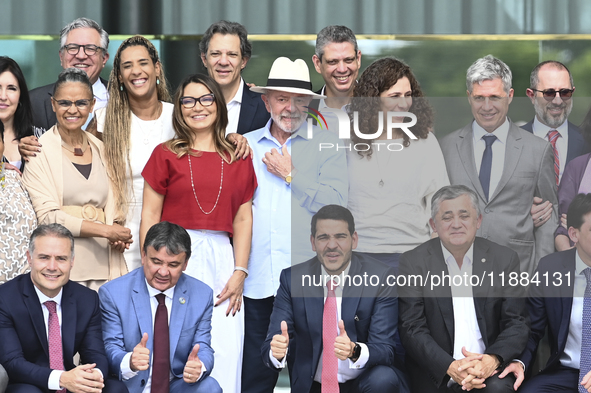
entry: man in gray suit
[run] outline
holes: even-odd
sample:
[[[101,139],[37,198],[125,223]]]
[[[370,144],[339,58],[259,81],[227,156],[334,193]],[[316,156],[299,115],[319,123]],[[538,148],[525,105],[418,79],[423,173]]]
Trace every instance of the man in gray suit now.
[[[522,272],[533,273],[540,258],[554,251],[553,233],[557,225],[557,205],[556,184],[553,168],[553,150],[549,143],[514,125],[506,115],[514,93],[511,87],[511,71],[504,62],[489,55],[476,61],[467,71],[467,94],[474,118],[473,122],[443,138],[441,144],[450,180],[453,185],[460,184],[468,186],[478,194],[483,220],[477,235],[510,248],[518,253]],[[553,204],[550,220],[545,224],[535,229],[530,212],[534,196],[549,201]]]

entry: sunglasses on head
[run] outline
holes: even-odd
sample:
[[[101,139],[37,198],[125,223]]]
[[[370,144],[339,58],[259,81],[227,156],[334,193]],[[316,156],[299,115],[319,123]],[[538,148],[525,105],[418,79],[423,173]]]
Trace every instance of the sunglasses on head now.
[[[557,92],[559,94],[561,99],[566,100],[570,99],[572,96],[575,89],[565,89],[553,90],[555,89],[540,90],[534,89],[532,88],[533,91],[542,93],[543,96],[545,100],[550,101],[554,100],[556,96]]]

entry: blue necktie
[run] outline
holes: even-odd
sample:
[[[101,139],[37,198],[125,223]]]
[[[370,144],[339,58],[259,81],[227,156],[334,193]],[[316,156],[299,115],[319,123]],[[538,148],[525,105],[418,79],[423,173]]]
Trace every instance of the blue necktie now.
[[[587,281],[584,297],[582,320],[582,334],[581,345],[580,368],[578,391],[582,393],[587,393],[587,391],[580,383],[583,378],[591,369],[591,268],[585,268],[583,271]]]
[[[482,137],[486,144],[486,147],[483,154],[481,163],[479,176],[480,182],[482,187],[487,201],[488,201],[489,197],[490,182],[492,162],[492,145],[497,138],[495,135],[488,134]]]

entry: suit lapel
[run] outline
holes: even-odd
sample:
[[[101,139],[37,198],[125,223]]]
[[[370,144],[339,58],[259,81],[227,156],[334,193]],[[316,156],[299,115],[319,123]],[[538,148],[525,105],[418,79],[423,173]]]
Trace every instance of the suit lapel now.
[[[341,307],[341,318],[344,322],[346,326],[346,330],[349,337],[352,341],[356,341],[357,337],[355,329],[354,330],[355,325],[353,322],[357,316],[356,314],[362,294],[364,286],[358,285],[348,285],[343,288],[343,291]],[[355,254],[352,254],[351,266],[349,270],[349,276],[352,277],[361,276],[362,267],[360,262]]]
[[[36,333],[45,353],[49,360],[48,341],[46,327],[43,315],[43,311],[38,297],[34,289],[30,276],[24,280],[24,285],[23,289],[24,301],[27,308]]]
[[[322,349],[322,335],[323,315],[324,289],[320,286],[311,286],[309,295],[304,295],[303,299],[306,313],[306,319],[308,326],[308,330],[313,340],[314,349],[313,350],[314,359],[316,359]],[[321,277],[320,263],[317,260],[312,266],[310,271],[313,276]]]
[[[191,305],[187,289],[185,283],[185,278],[184,273],[177,283],[174,291],[169,329],[170,353],[170,360],[172,365],[174,356],[179,339],[186,313],[187,307]],[[185,302],[181,304],[180,297],[184,298]]]
[[[556,299],[562,303],[562,314],[561,323],[558,335],[558,346],[561,343],[566,343],[570,324],[574,292],[574,285],[559,285],[559,292],[560,299]],[[556,268],[563,278],[569,271],[571,274],[573,284],[576,273],[576,249],[571,249],[566,258],[562,258],[560,266]]]
[[[485,319],[485,304],[489,296],[490,287],[485,276],[483,285],[477,285],[473,287],[473,300],[478,324],[485,346],[488,346],[487,337],[487,323]],[[483,275],[487,272],[494,272],[492,256],[489,253],[489,249],[487,244],[480,241],[477,237],[474,242],[472,268],[472,274],[482,279]]]
[[[453,343],[454,335],[454,318],[452,294],[450,286],[446,282],[446,285],[440,285],[435,287],[433,291],[434,293],[433,297],[435,297],[447,330],[451,342]],[[448,269],[443,254],[440,241],[433,241],[429,250],[430,256],[430,260],[427,266],[432,267],[431,274],[438,275],[442,273],[448,274]]]
[[[141,338],[144,333],[148,333],[149,337],[147,344],[148,349],[153,350],[153,332],[152,315],[150,301],[150,296],[147,289],[144,274],[142,269],[140,269],[135,281],[131,296],[133,304],[140,330],[139,334]]]
[[[62,311],[62,336],[64,360],[65,363],[67,359],[71,359],[75,352],[74,350],[76,326],[77,312],[76,302],[74,300],[73,295],[70,289],[70,284],[68,283],[63,288],[61,309]]]
[[[238,123],[237,131],[239,134],[243,134],[249,131],[256,111],[256,103],[250,95],[251,93],[245,82],[243,88],[243,93]]]
[[[472,123],[463,128],[459,134],[459,138],[457,142],[458,155],[460,158],[465,171],[473,186],[473,188],[479,195],[482,200],[486,202],[486,199],[478,175],[474,158],[473,136],[472,129]]]
[[[523,143],[519,128],[512,123],[511,122],[506,142],[505,151],[505,157],[502,175],[494,192],[489,201],[491,201],[501,192],[513,175],[514,172],[517,167],[523,147]]]

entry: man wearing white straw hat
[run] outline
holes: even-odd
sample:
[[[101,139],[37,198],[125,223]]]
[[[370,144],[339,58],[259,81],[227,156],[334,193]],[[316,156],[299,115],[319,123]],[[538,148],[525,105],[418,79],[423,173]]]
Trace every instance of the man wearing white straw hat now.
[[[261,360],[260,349],[265,340],[281,271],[295,263],[306,261],[315,255],[310,249],[309,238],[311,217],[322,207],[329,204],[346,206],[348,193],[348,179],[346,158],[344,150],[319,150],[320,143],[338,144],[337,136],[313,126],[313,137],[308,137],[306,118],[307,107],[313,98],[325,98],[312,91],[308,67],[302,59],[292,61],[285,57],[279,57],[273,62],[266,86],[250,88],[260,93],[271,118],[263,128],[245,134],[253,151],[253,162],[259,185],[253,199],[253,235],[249,266],[249,274],[244,285],[245,331],[242,387],[244,392],[272,392],[277,380],[277,373],[265,367]]]

